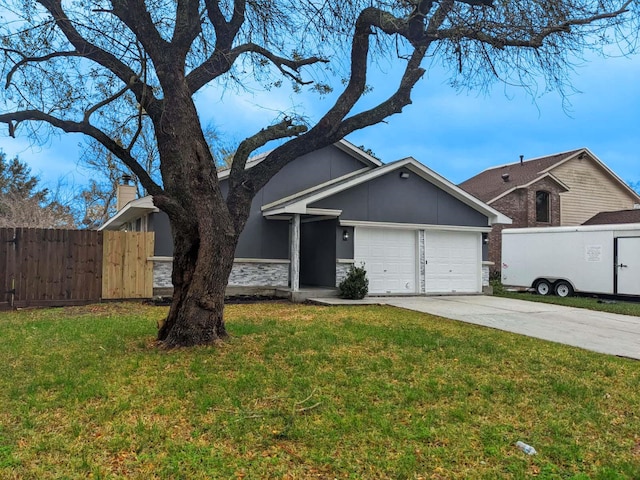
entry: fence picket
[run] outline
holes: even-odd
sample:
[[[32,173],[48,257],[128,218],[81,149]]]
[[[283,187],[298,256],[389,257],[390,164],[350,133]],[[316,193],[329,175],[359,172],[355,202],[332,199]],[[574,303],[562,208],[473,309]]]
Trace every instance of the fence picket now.
[[[153,255],[154,233],[80,231],[53,229],[0,228],[0,310],[14,307],[86,304],[104,299],[149,298],[153,295],[152,263],[146,260]],[[8,293],[15,287],[15,295]]]

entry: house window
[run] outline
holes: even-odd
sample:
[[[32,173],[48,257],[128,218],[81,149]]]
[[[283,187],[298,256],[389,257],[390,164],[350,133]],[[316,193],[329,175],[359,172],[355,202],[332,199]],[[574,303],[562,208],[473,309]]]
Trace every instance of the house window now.
[[[543,191],[536,191],[536,222],[545,223],[550,223],[550,196],[549,192]]]

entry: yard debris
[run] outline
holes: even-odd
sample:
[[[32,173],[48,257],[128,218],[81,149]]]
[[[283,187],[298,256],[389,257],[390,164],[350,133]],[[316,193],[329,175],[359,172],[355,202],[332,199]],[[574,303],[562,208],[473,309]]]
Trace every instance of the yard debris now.
[[[521,441],[516,441],[516,446],[522,451],[528,455],[533,455],[537,454],[537,452],[534,447],[525,443]]]

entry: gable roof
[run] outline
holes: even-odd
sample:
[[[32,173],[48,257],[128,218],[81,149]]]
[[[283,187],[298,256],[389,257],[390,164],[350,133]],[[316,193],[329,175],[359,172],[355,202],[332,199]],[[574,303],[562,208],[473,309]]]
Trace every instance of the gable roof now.
[[[458,186],[485,202],[490,203],[519,187],[527,186],[536,181],[550,168],[571,157],[582,150],[573,150],[571,151],[499,166],[490,168],[463,182]],[[508,175],[509,181],[503,181],[503,175]]]
[[[600,225],[634,223],[640,223],[640,208],[635,209],[605,212],[600,212],[582,224],[583,225]]]
[[[263,216],[267,217],[286,214],[308,214],[317,213],[309,205],[328,197],[344,191],[401,168],[405,167],[473,209],[488,217],[490,224],[498,223],[505,224],[512,224],[511,219],[450,182],[412,157],[408,157],[352,176],[344,177],[333,183],[325,184],[322,188],[305,191],[271,203],[262,207]],[[341,212],[335,212],[337,216]]]
[[[153,201],[151,196],[146,196],[139,199],[133,200],[127,204],[99,228],[99,230],[115,230],[120,228],[125,224],[130,221],[152,212],[159,212],[158,208],[154,206]],[[354,172],[348,174],[335,180],[339,181],[354,174],[383,165],[381,161],[346,140],[342,139],[332,145],[363,163],[363,168]],[[248,159],[245,169],[249,169],[263,161],[271,152],[265,152]],[[226,168],[218,171],[218,180],[227,179],[230,173],[230,168]],[[312,187],[312,190],[325,185],[325,183],[316,187]]]
[[[575,158],[582,158],[587,155],[601,168],[631,194],[640,199],[637,193],[635,192],[590,151],[586,147],[569,151],[508,164],[490,168],[463,182],[459,186],[473,195],[489,204],[519,188],[525,188],[547,176],[555,181],[567,191],[568,187],[552,174],[553,169]],[[508,181],[503,180],[504,175],[508,175]]]
[[[378,159],[367,153],[346,140],[342,139],[332,145],[363,163],[363,168],[366,167],[371,168],[381,166],[383,163]],[[272,150],[257,155],[249,159],[245,165],[245,169],[250,169],[264,160],[271,152]],[[220,180],[228,178],[232,168],[228,167],[223,169],[218,170],[218,179]]]

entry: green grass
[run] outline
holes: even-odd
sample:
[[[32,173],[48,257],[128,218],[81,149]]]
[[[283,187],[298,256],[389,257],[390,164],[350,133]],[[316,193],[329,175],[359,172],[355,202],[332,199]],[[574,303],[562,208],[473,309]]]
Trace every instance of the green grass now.
[[[166,309],[131,303],[57,309],[29,310],[0,314],[1,337],[0,348],[0,479],[156,479],[368,478],[373,479],[494,479],[498,478],[609,479],[640,479],[640,363],[389,307],[321,307],[276,303],[228,306],[226,312],[231,341],[212,347],[162,352],[153,345],[156,323]],[[513,445],[519,439],[533,445],[540,453],[527,457]]]
[[[636,316],[640,317],[640,301],[627,301],[619,299],[601,299],[589,296],[558,297],[553,295],[545,296],[538,295],[534,293],[516,292],[511,292],[507,291],[498,283],[493,283],[494,291],[494,295],[509,298],[561,305],[598,311]]]

